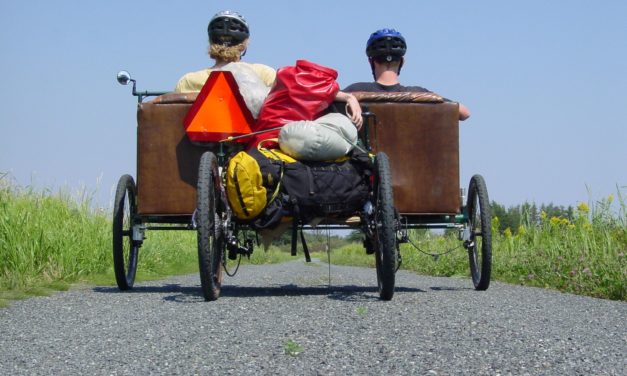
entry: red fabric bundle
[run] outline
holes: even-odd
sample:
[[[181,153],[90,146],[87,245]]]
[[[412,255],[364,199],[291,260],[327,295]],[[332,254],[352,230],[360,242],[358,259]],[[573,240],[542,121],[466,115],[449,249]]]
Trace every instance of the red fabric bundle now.
[[[255,132],[282,126],[292,121],[307,120],[313,120],[323,115],[328,106],[333,102],[340,87],[336,81],[338,71],[304,60],[298,60],[295,65],[278,69],[275,83],[264,103],[252,131]],[[274,130],[253,136],[249,144],[250,148],[256,146],[261,140],[278,137],[279,130]],[[268,143],[264,143],[264,146],[273,147]]]

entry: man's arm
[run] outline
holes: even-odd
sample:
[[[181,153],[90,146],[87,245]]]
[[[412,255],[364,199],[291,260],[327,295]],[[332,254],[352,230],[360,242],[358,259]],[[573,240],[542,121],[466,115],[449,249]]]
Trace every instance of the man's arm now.
[[[363,120],[361,113],[362,111],[358,101],[354,95],[341,91],[336,94],[335,101],[347,102],[347,115],[355,125],[358,130],[362,128]]]

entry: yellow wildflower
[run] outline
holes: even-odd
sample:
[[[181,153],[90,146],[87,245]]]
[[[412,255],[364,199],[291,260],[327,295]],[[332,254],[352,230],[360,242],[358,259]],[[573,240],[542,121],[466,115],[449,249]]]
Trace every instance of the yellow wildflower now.
[[[540,214],[541,221],[542,219],[543,221],[546,220],[547,216],[548,216],[546,212],[543,209]]]
[[[522,225],[520,225],[517,230],[517,235],[520,236],[524,236],[526,234],[526,230],[524,226]]]
[[[577,206],[577,208],[580,212],[585,214],[589,213],[589,208],[588,204],[584,202],[580,202]]]
[[[508,226],[504,231],[504,233],[503,233],[506,239],[507,238],[511,238],[512,236],[512,232],[510,228]]]
[[[607,199],[608,203],[608,204],[612,204],[612,203],[614,200],[614,195],[612,194],[610,194]]]
[[[557,217],[553,216],[555,217],[551,217],[550,222],[551,226],[557,227],[558,226],[561,224],[562,224],[561,218]]]
[[[500,226],[500,221],[498,217],[493,215],[491,223],[491,227],[493,231],[494,232],[498,231],[498,230]]]

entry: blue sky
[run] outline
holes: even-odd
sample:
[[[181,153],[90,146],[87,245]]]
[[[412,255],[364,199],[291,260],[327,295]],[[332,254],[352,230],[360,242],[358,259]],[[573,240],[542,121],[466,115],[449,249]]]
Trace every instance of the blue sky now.
[[[509,206],[529,201],[567,205],[615,194],[618,186],[627,187],[627,89],[627,2],[623,1],[410,1],[383,2],[379,1],[187,1],[183,2],[129,1],[0,1],[0,71],[4,72],[0,101],[0,173],[8,172],[22,185],[97,189],[96,200],[106,206],[119,176],[127,172],[136,177],[136,99],[114,79],[118,70],[129,70],[142,90],[171,90],[181,74],[213,64],[206,54],[208,19],[219,10],[232,9],[244,14],[251,26],[252,39],[244,61],[265,63],[277,69],[303,58],[337,69],[341,86],[372,78],[363,49],[371,31],[390,26],[402,32],[410,44],[400,82],[422,86],[468,105],[473,117],[460,125],[461,182],[464,187],[475,172],[485,176],[491,199]]]

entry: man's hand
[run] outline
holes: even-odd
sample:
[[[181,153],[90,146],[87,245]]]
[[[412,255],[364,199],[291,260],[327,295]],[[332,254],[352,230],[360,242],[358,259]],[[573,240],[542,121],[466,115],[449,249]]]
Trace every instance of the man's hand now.
[[[350,93],[347,102],[346,110],[347,114],[353,123],[354,123],[358,130],[360,130],[363,124],[362,111],[361,107],[356,97],[351,94]]]
[[[459,120],[462,121],[463,121],[469,118],[470,117],[470,113],[469,109],[465,106],[463,104],[459,103]]]
[[[346,114],[356,126],[359,131],[363,124],[362,111],[358,101],[354,95],[350,93],[339,91],[334,99],[338,101],[346,102]]]

